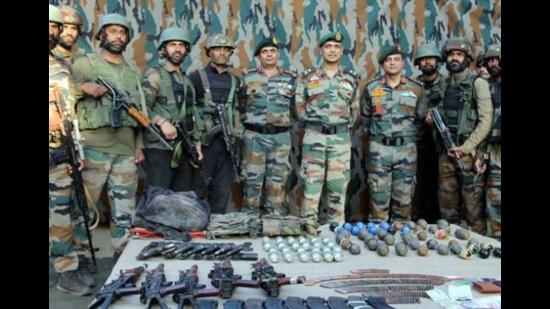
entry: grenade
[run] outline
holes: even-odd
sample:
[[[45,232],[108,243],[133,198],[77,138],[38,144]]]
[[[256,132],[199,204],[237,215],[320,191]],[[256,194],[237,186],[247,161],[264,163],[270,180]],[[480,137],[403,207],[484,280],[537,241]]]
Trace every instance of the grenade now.
[[[403,226],[404,225],[400,222],[396,222],[398,221],[394,222],[393,221],[392,228],[393,226],[396,230],[400,230]]]
[[[269,255],[269,258],[272,263],[278,263],[278,257],[277,253],[273,253]]]
[[[418,255],[421,256],[426,256],[428,253],[428,247],[426,245],[422,244],[423,245],[418,246],[417,251]]]
[[[331,240],[327,237],[323,237],[321,241],[322,244],[325,245]]]
[[[387,231],[388,231],[388,230],[390,227],[390,225],[386,222],[385,221],[381,223],[379,227],[382,229],[383,229]]]
[[[398,228],[397,230],[394,226],[390,226],[387,231],[393,235],[397,232]]]
[[[417,250],[420,245],[419,241],[415,239],[414,239],[408,243],[409,248],[413,250]]]
[[[335,263],[336,262],[341,262],[343,259],[342,253],[333,253]]]
[[[410,233],[410,229],[411,230],[409,226],[407,225],[406,225],[402,227],[401,228],[400,230],[402,234],[405,234]]]
[[[499,247],[497,247],[493,249],[493,256],[497,258],[501,258],[501,248]]]
[[[276,239],[276,243],[278,244],[282,242],[284,242],[284,240],[282,236],[278,236]]]
[[[370,235],[367,229],[362,229],[358,234],[358,238],[361,240],[365,241],[368,236],[366,235]]]
[[[361,231],[365,226],[365,224],[363,222],[359,221],[357,222],[356,222],[355,226],[357,226]]]
[[[264,245],[266,243],[270,243],[271,241],[269,237],[268,236],[264,236],[263,239],[262,238]]]
[[[293,236],[289,236],[288,238],[287,236],[287,242],[290,246],[291,245],[296,242],[296,240]]]
[[[399,242],[395,244],[395,250],[397,255],[400,256],[406,256],[408,251],[408,248],[406,244],[402,242]]]
[[[467,249],[463,249],[458,255],[460,258],[465,259],[470,259],[470,258],[472,255],[472,251]]]
[[[449,223],[445,220],[443,219],[441,219],[437,221],[437,225],[438,229],[447,229],[449,227]]]
[[[335,253],[342,253],[342,251],[341,247],[335,246],[336,247],[332,247],[332,252]]]
[[[383,256],[387,256],[389,252],[389,248],[384,242],[380,242],[378,245],[376,250],[377,250],[378,255]]]
[[[283,257],[285,261],[285,262],[290,263],[294,262],[293,261],[292,255],[290,254],[285,254]]]
[[[435,250],[438,245],[439,244],[437,240],[433,239],[429,239],[431,240],[428,240],[426,244],[429,249],[434,250]]]
[[[388,246],[394,245],[395,241],[395,239],[393,235],[388,233],[384,238],[384,242],[388,245],[390,245]]]
[[[350,223],[345,223],[343,226],[343,228],[349,231],[353,230],[352,229],[352,224]]]
[[[339,225],[338,223],[333,221],[334,222],[330,222],[329,226],[329,230],[334,232],[335,230]]]
[[[489,251],[489,253],[492,251],[493,247],[491,244],[488,244],[484,243],[480,245],[480,249],[485,249]]]
[[[415,228],[416,224],[412,221],[410,221],[406,224],[411,230]]]
[[[357,235],[360,231],[361,229],[357,226],[353,226],[351,231],[352,235]]]
[[[428,229],[428,233],[429,232],[433,234],[435,234],[435,233],[438,229],[437,225],[429,225]]]
[[[420,225],[414,225],[416,226],[412,229],[414,233],[417,233],[424,230]]]
[[[337,234],[336,235],[335,239],[337,243],[339,243],[343,240],[341,239],[347,238],[347,239],[351,238],[351,234],[349,232],[345,231]]]
[[[468,240],[470,238],[470,234],[468,230],[461,228],[460,228],[455,231],[455,236],[459,239],[464,240]]]
[[[332,248],[337,247],[335,242],[331,241],[329,241],[326,245],[327,247]]]
[[[304,263],[308,262],[309,261],[309,257],[307,253],[301,253],[299,256],[300,261]]]
[[[321,248],[321,246],[322,246],[320,242],[314,242],[313,244],[312,242],[312,247],[315,248]]]
[[[379,240],[383,240],[386,235],[388,234],[386,230],[382,229],[378,229],[377,234]]]
[[[467,250],[469,250],[472,254],[476,254],[479,250],[480,249],[478,244],[474,242],[472,243],[469,242],[467,246]]]
[[[449,253],[448,247],[443,244],[439,244],[436,248],[437,253],[441,255],[448,255]]]
[[[409,234],[402,234],[401,237],[403,241],[405,244],[409,244],[414,238],[413,238],[412,234],[408,233]]]
[[[417,236],[418,240],[423,241],[425,241],[427,238],[427,233],[423,230],[419,232],[418,231]]]
[[[325,261],[326,262],[332,262],[334,259],[334,255],[333,257],[332,253],[328,252],[323,254],[323,258]]]
[[[268,252],[272,247],[271,243],[269,242],[263,244],[264,251]]]
[[[378,240],[375,238],[370,238],[366,243],[367,248],[371,251],[377,250],[376,249],[378,245]]]
[[[456,243],[449,243],[449,251],[454,254],[457,255],[462,251],[462,246],[460,244]]]
[[[484,249],[480,249],[478,252],[478,256],[483,259],[485,259],[489,257],[490,255],[490,250],[489,250],[485,248]]]
[[[435,232],[435,237],[440,240],[445,239],[447,238],[448,234],[448,232],[447,231],[443,229],[440,229]]]
[[[311,248],[310,244],[308,242],[304,242],[306,243],[303,243],[301,247],[305,250],[307,251],[308,250]]]
[[[479,240],[474,238],[473,238],[469,240],[467,244],[467,247],[469,247],[474,244],[477,244],[479,247],[480,243],[479,245]]]
[[[356,255],[360,254],[361,250],[360,246],[354,243],[352,243],[349,249],[349,250],[352,255]]]
[[[324,247],[320,250],[324,253],[323,254],[328,252],[331,253],[332,251],[332,249],[328,247]]]
[[[346,250],[350,250],[349,249],[352,243],[350,239],[346,238],[342,240],[339,245],[340,245],[342,249]]]
[[[369,233],[373,235],[377,235],[377,230],[378,230],[376,226],[371,226],[373,227],[368,228]]]
[[[418,220],[417,221],[417,225],[421,226],[423,229],[427,229],[428,225],[427,221],[424,219],[420,219]]]

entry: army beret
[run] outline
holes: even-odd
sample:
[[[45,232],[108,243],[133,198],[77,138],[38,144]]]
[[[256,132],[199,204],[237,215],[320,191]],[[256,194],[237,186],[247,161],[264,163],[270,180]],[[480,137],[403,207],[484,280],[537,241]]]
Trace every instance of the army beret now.
[[[402,54],[402,51],[400,46],[399,45],[395,45],[391,44],[393,45],[387,45],[382,48],[379,59],[379,63],[382,64],[389,55],[396,54]]]
[[[321,47],[323,46],[325,42],[330,41],[339,42],[337,43],[342,43],[344,39],[344,36],[339,32],[332,32],[322,37],[319,43],[319,47]]]
[[[260,41],[256,46],[254,52],[254,56],[257,56],[260,52],[262,48],[268,46],[272,46],[278,48],[279,48],[279,41],[274,37],[269,37]]]

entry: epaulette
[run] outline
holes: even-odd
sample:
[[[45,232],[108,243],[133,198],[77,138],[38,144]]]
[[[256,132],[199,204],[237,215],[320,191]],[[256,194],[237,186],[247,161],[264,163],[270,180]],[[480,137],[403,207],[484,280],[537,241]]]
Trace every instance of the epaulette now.
[[[252,73],[250,72],[255,72],[259,69],[257,68],[249,68],[247,69],[242,69],[242,73],[245,74]]]
[[[367,81],[366,85],[368,85],[372,83],[380,80],[381,76],[375,76],[375,77]]]
[[[297,77],[297,73],[293,71],[287,70],[283,70],[283,72],[290,75],[295,78]]]
[[[358,79],[359,79],[359,74],[353,70],[351,69],[344,68],[343,71],[343,72],[352,76],[353,78]]]
[[[420,81],[415,80],[408,77],[406,77],[407,80],[420,87],[423,88],[423,83]]]
[[[303,73],[302,71],[302,77],[304,78],[308,76],[312,73],[316,71],[314,68],[308,68],[310,69],[306,69]]]

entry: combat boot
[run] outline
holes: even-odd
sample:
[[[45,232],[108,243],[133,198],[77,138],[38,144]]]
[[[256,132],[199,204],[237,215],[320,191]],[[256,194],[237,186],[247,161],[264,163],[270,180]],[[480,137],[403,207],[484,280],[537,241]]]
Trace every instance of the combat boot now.
[[[79,278],[76,270],[73,270],[60,273],[57,285],[57,289],[63,292],[69,293],[73,295],[80,296],[90,295],[92,291],[89,286],[82,282]]]
[[[94,287],[96,283],[93,277],[87,270],[79,268],[77,271],[77,275],[79,280],[84,283],[88,286],[90,287]]]

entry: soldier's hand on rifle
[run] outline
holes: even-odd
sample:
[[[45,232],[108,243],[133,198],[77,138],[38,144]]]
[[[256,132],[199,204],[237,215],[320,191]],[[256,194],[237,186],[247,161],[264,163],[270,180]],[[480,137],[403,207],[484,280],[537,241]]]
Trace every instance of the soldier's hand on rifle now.
[[[425,119],[425,123],[432,126],[433,122],[432,116],[430,111],[429,110],[426,114]]]
[[[94,83],[90,82],[86,82],[86,83],[81,84],[80,89],[85,93],[94,97],[95,98],[97,98],[101,96],[107,92],[108,90],[107,88],[101,85]]]
[[[485,172],[487,167],[484,160],[481,158],[477,158],[474,163],[474,169],[476,172],[477,173],[481,174]]]
[[[169,121],[165,120],[161,120],[159,125],[161,130],[163,134],[166,138],[168,140],[174,140],[177,136],[177,131],[175,127]]]
[[[144,161],[145,158],[144,153],[142,148],[136,148],[135,157],[135,163],[138,164],[139,164]]]
[[[84,167],[84,163],[79,157],[78,161],[79,165],[78,167],[78,171],[82,171]],[[73,171],[72,168],[73,167],[69,164],[67,164],[67,171],[68,175],[71,175]]]
[[[462,148],[460,147],[453,147],[455,148],[451,148],[448,153],[448,156],[453,157],[455,157],[455,155],[459,158],[460,158],[465,155],[465,154]]]
[[[203,144],[199,143],[195,145],[196,151],[197,149],[198,158],[198,162],[202,161],[203,157],[202,149],[202,145]],[[198,168],[198,164],[197,164],[191,160],[190,159],[190,163],[194,168]]]

